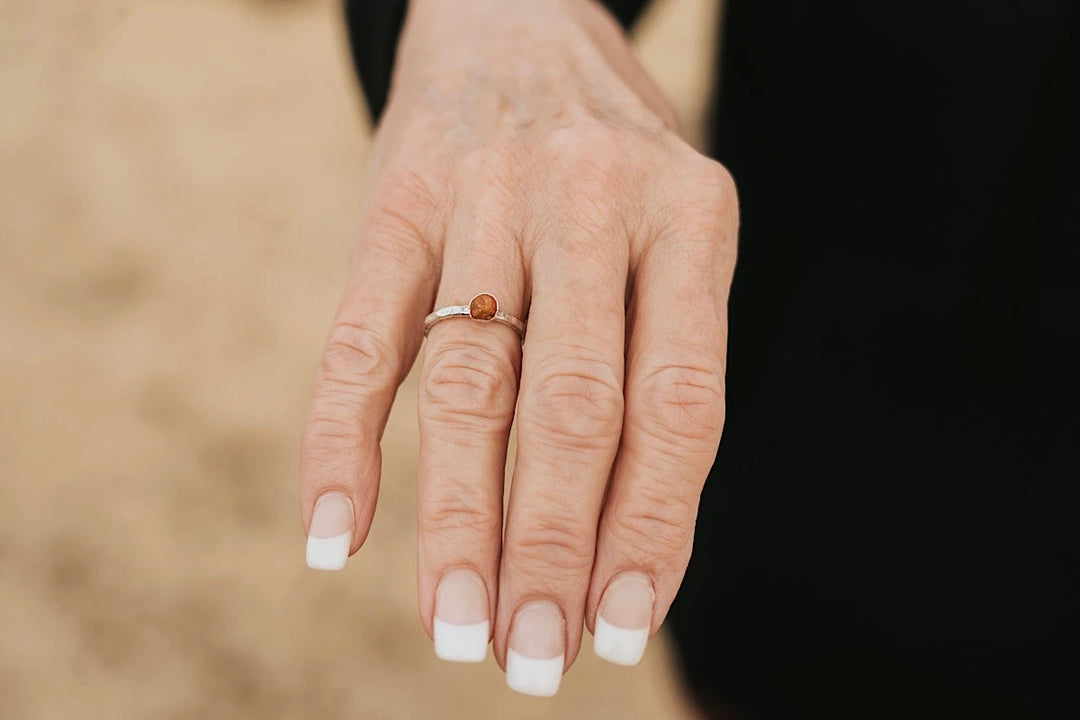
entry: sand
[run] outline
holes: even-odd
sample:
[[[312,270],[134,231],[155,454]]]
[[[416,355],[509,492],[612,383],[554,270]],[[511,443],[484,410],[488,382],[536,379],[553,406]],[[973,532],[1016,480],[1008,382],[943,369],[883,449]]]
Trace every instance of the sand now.
[[[0,718],[687,718],[662,635],[636,670],[613,667],[592,657],[589,639],[555,700],[535,700],[510,693],[495,662],[464,666],[438,662],[418,620],[415,595],[415,373],[403,387],[386,433],[380,506],[368,543],[341,574],[316,573],[305,568],[296,497],[297,448],[319,351],[340,291],[362,197],[369,128],[350,70],[337,2],[309,0],[0,0],[0,491]],[[655,8],[637,44],[692,130],[699,125],[713,1],[673,0]]]

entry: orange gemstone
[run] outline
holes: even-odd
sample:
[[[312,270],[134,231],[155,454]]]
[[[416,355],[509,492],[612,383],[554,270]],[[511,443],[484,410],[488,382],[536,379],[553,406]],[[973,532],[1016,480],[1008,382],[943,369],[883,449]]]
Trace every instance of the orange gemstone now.
[[[472,319],[484,321],[489,321],[495,317],[498,308],[496,299],[490,294],[484,293],[476,296],[472,299],[469,305],[469,314]]]

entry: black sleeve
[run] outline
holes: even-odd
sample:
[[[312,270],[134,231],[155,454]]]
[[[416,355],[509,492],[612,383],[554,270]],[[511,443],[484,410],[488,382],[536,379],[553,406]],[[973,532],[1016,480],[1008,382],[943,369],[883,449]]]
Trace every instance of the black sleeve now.
[[[372,118],[377,120],[385,107],[398,37],[404,20],[408,0],[345,0],[345,14],[353,60]],[[629,27],[648,4],[650,0],[605,0],[605,5],[625,27]]]

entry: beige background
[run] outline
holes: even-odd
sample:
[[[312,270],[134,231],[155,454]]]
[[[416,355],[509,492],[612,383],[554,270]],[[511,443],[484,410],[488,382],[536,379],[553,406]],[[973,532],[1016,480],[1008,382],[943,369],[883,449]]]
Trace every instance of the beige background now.
[[[0,0],[0,646],[0,718],[685,718],[663,640],[653,643],[641,668],[629,670],[602,664],[585,648],[554,701],[523,698],[508,691],[494,662],[464,667],[437,662],[417,619],[414,580],[415,387],[411,378],[401,393],[386,435],[386,469],[378,513],[367,545],[340,575],[307,571],[295,497],[297,444],[320,347],[344,279],[345,263],[361,200],[368,131],[348,62],[337,2],[329,0]],[[655,7],[636,43],[691,128],[698,126],[714,2],[710,0],[670,0]]]

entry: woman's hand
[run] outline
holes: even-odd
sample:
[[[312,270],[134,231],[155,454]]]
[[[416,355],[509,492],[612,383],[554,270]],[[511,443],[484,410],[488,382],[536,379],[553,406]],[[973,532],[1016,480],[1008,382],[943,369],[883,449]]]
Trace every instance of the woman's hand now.
[[[634,664],[665,616],[689,561],[700,490],[713,461],[723,425],[727,295],[735,261],[738,204],[730,174],[679,139],[669,107],[634,59],[616,22],[590,0],[414,0],[402,39],[390,103],[376,141],[371,190],[343,299],[328,340],[303,441],[301,469],[302,517],[309,530],[308,562],[314,567],[337,568],[364,542],[374,511],[381,466],[379,442],[395,393],[421,346],[423,318],[435,307],[465,303],[481,291],[495,294],[503,311],[529,319],[525,343],[506,325],[452,318],[431,328],[420,385],[419,536],[419,603],[422,621],[442,658],[482,660],[489,638],[513,688],[533,694],[552,695],[579,648],[583,623],[594,629],[598,654],[617,663]],[[509,431],[516,416],[519,446],[503,534],[503,481]]]

